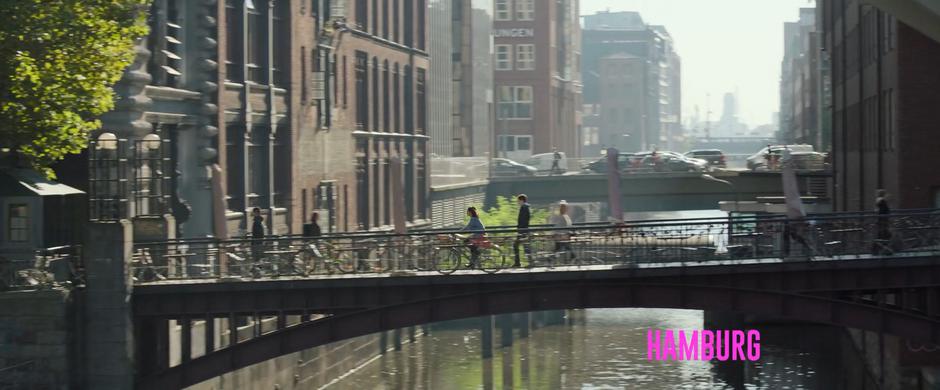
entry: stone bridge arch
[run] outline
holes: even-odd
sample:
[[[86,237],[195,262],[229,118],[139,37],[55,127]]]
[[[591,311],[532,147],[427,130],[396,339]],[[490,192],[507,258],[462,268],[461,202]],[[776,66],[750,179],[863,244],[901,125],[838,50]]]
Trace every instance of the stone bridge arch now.
[[[600,308],[664,308],[727,311],[786,319],[793,319],[861,329],[895,335],[911,340],[940,344],[940,320],[888,308],[814,296],[772,291],[698,285],[637,283],[622,284],[572,283],[560,285],[529,287],[447,296],[363,310],[329,317],[286,328],[213,352],[180,365],[138,380],[138,389],[163,389],[182,388],[277,357],[334,342],[374,333],[435,322],[509,313],[548,310]]]

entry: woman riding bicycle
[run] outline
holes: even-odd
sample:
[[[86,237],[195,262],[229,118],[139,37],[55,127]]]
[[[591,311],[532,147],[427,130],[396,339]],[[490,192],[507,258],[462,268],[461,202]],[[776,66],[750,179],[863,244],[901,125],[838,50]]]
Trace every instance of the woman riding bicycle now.
[[[475,268],[479,265],[478,262],[480,254],[480,249],[479,247],[484,239],[485,231],[485,227],[479,218],[477,211],[475,207],[469,207],[467,210],[467,214],[470,218],[466,226],[461,231],[471,232],[470,238],[466,240],[467,245],[471,253],[469,268]]]

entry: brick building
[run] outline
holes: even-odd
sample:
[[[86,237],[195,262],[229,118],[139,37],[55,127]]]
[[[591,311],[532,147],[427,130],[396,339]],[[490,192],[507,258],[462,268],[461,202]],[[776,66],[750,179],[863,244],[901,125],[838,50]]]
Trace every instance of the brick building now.
[[[833,165],[835,172],[834,206],[836,210],[869,210],[873,208],[876,188],[884,188],[891,194],[893,207],[912,208],[940,206],[940,178],[932,172],[935,155],[940,148],[936,112],[940,104],[940,73],[936,69],[940,63],[940,44],[876,8],[856,0],[822,0],[817,4],[819,29],[824,33],[823,47],[831,65],[832,91],[832,127]]]
[[[262,208],[270,234],[297,234],[310,211],[320,210],[320,224],[326,232],[390,227],[392,196],[404,196],[407,218],[414,224],[428,217],[427,106],[426,0],[155,0],[149,12],[150,35],[136,46],[137,58],[114,88],[118,96],[115,110],[102,117],[103,130],[133,141],[155,132],[164,142],[164,166],[151,170],[169,180],[167,201],[155,204],[161,207],[129,207],[129,218],[171,217],[182,237],[220,235],[221,223],[229,236],[246,235],[251,208]],[[81,156],[59,165],[62,181],[84,189],[88,183],[87,162]],[[402,194],[390,194],[390,157],[401,157],[405,182]],[[221,175],[222,189],[216,192],[210,184],[214,175]],[[222,169],[212,173],[215,163]]]
[[[546,1],[526,0],[495,0],[493,30],[495,58],[493,66],[495,70],[494,83],[497,116],[495,128],[499,155],[514,159],[524,159],[533,154],[551,152],[554,147],[572,157],[579,155],[580,112],[581,106],[579,0]]]

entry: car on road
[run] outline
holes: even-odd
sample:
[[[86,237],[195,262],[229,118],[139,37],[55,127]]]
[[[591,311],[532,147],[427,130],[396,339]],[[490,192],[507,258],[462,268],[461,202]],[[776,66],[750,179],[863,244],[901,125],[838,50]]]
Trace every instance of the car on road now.
[[[692,158],[672,152],[659,152],[658,155],[659,162],[658,167],[656,161],[657,157],[652,154],[647,155],[640,163],[641,168],[651,168],[658,171],[683,172],[707,172],[709,169],[708,161],[702,159]]]
[[[603,156],[597,160],[585,164],[582,168],[584,170],[596,173],[608,173],[608,156]],[[629,168],[633,157],[635,153],[629,153],[621,152],[618,156],[618,168],[620,169]]]
[[[537,168],[511,160],[503,158],[494,158],[492,161],[492,172],[493,176],[503,177],[520,176],[534,176],[537,172]]]
[[[718,149],[697,149],[689,151],[684,155],[687,157],[696,158],[706,160],[711,167],[727,168],[726,158],[722,151]]]
[[[789,149],[792,157],[796,163],[797,167],[803,166],[803,169],[814,169],[817,159],[821,163],[825,156],[820,153],[816,153],[812,145],[804,144],[795,144],[793,145],[772,145],[762,148],[761,150],[747,158],[747,168],[752,171],[763,170],[767,170],[768,156],[772,159],[781,159],[785,149]]]

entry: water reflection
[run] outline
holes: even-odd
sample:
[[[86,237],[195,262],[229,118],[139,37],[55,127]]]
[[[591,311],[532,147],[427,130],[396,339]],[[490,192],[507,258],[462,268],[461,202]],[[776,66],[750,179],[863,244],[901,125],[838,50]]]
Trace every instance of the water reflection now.
[[[618,309],[613,310],[588,310],[577,313],[584,318],[567,325],[555,325],[533,330],[528,338],[516,339],[511,347],[500,348],[498,331],[495,338],[493,359],[481,359],[480,331],[476,329],[435,330],[429,337],[419,337],[417,344],[406,344],[401,351],[390,352],[328,388],[333,389],[660,389],[830,389],[836,387],[838,363],[835,329],[822,327],[778,327],[762,329],[762,355],[761,362],[721,364],[697,361],[647,361],[646,356],[646,328],[702,329],[704,316],[700,311],[648,309]]]

